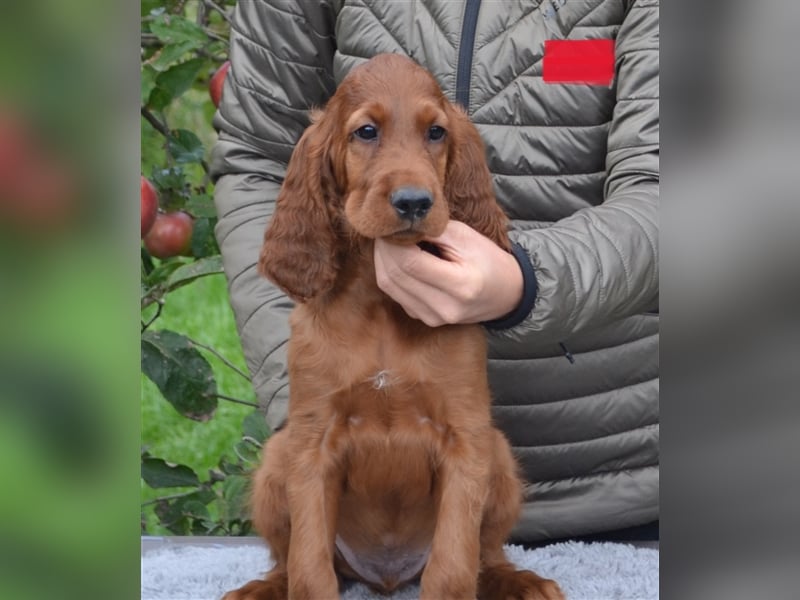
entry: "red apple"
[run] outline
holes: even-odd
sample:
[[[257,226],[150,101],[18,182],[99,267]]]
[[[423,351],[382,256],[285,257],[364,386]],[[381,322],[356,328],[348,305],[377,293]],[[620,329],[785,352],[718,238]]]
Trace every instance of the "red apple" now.
[[[222,96],[225,78],[230,67],[230,61],[226,61],[214,74],[209,81],[209,93],[213,103],[217,107],[219,106]]]
[[[152,227],[156,219],[158,206],[158,199],[156,191],[151,182],[143,176],[141,176],[141,237],[144,238]]]
[[[181,211],[170,213],[158,213],[154,223],[148,234],[144,237],[144,244],[151,255],[162,259],[180,255],[190,255],[193,226],[193,220],[190,215]]]

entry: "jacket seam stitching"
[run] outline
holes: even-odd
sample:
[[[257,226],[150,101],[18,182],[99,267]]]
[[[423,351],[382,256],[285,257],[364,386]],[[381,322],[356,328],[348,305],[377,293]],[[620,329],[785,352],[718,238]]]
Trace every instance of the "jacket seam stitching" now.
[[[645,52],[659,52],[661,49],[658,46],[654,47],[648,47],[634,48],[625,51],[621,53],[616,53],[615,61],[617,62],[631,54]]]
[[[557,448],[567,446],[572,446],[588,442],[594,442],[623,435],[643,429],[652,430],[659,427],[660,423],[659,421],[655,421],[655,422],[644,424],[640,426],[592,438],[583,439],[573,442],[567,442],[552,444],[546,444],[526,446],[512,446],[512,448],[521,450],[526,449],[542,449]]]
[[[350,5],[350,9],[360,9],[365,10],[372,16],[374,20],[391,38],[397,46],[400,49],[407,54],[409,53],[407,48],[401,43],[395,35],[372,9],[369,5],[365,4],[360,5]]]
[[[627,213],[629,217],[637,223],[647,240],[654,258],[658,255],[658,252],[654,241],[649,232],[648,227],[645,226],[644,221],[647,221],[651,227],[655,227],[656,223],[646,217],[641,215],[634,210],[628,210]],[[650,278],[650,282],[651,284],[658,279],[658,271],[656,268]],[[627,195],[623,193],[618,195],[621,196]]]
[[[562,234],[573,239],[578,243],[585,247],[594,257],[597,262],[598,270],[601,284],[599,288],[599,302],[601,305],[605,303],[606,299],[606,294],[605,287],[602,282],[605,281],[602,261],[597,254],[589,244],[583,240],[577,235],[570,231],[564,230]]]
[[[513,84],[524,77],[541,78],[541,75],[533,74],[529,73],[529,71],[535,68],[543,59],[543,55],[536,58],[533,63],[529,65],[520,73],[514,77],[505,85],[492,94],[490,97],[486,98],[482,104],[473,111],[473,116],[476,116],[479,111],[487,107],[489,103],[493,101],[502,94]]]
[[[579,292],[578,289],[577,282],[570,254],[566,249],[562,242],[553,237],[549,237],[550,241],[563,253],[567,266],[573,290],[574,290],[572,306],[569,312],[566,322],[570,331],[573,328],[574,322],[579,309],[579,304],[577,296]],[[532,313],[533,315],[535,312],[535,308]]]
[[[615,474],[644,469],[651,468],[659,466],[658,457],[657,455],[655,463],[648,463],[640,465],[627,467],[620,469],[604,469],[597,471],[592,471],[583,475],[578,474],[567,478],[557,479],[550,479],[538,480],[531,484],[553,483],[565,481],[571,481],[575,479],[593,477],[598,477],[605,476],[609,474]]]
[[[523,177],[546,178],[571,177],[601,175],[605,175],[606,171],[605,169],[603,170],[584,173],[563,173],[541,174],[536,174],[528,173],[518,174],[504,173],[492,171],[492,175],[507,177]]]
[[[273,50],[267,46],[259,43],[245,33],[233,24],[231,26],[233,31],[240,37],[240,39],[261,49],[269,54],[279,61],[284,63],[311,69],[315,71],[324,71],[326,70],[318,65],[302,63],[302,62],[292,60],[278,54]],[[237,84],[241,85],[238,81]]]
[[[247,140],[251,139],[256,143],[261,142],[272,145],[284,147],[290,152],[295,147],[291,144],[286,144],[282,142],[256,137],[240,128],[222,116],[225,125],[220,127],[220,131],[230,136],[230,139],[224,139],[220,138],[217,143],[223,142],[234,145],[238,148],[245,148],[252,151],[258,156],[263,156],[265,151],[263,147],[256,145]],[[223,173],[219,173],[217,177],[233,174],[251,174],[253,171],[227,170]],[[269,181],[272,174],[259,175]],[[286,165],[286,163],[276,159],[275,162]]]
[[[627,97],[619,98],[615,101],[618,103],[624,103],[642,101],[660,101],[660,96],[652,96],[654,97],[646,96],[640,96],[636,97]]]
[[[638,3],[634,1],[630,7],[629,6],[628,13],[629,13],[635,10],[646,10],[650,9],[651,10],[659,7],[659,2],[655,1],[647,3]]]
[[[260,362],[257,369],[253,373],[253,379],[255,378],[256,374],[260,372],[267,360],[277,351],[288,343],[288,339],[282,340],[272,348],[269,351],[263,358]],[[248,318],[248,320],[259,310],[269,303],[264,303],[257,308]]]
[[[272,299],[265,301],[261,303],[256,307],[253,310],[247,317],[242,324],[240,328],[241,331],[245,331],[246,327],[252,318],[261,310],[271,304]],[[261,369],[269,356],[273,353],[278,346],[277,346],[265,355],[262,360],[259,364],[258,369],[254,373]],[[289,340],[285,340],[279,344],[279,346],[284,344]]]
[[[261,206],[265,204],[265,199],[263,197],[259,197],[259,199],[241,203],[231,208],[224,213],[218,215],[218,219],[227,219],[234,215],[240,211],[249,208]],[[263,175],[253,175],[258,178],[262,182],[267,182],[279,186],[283,184]],[[226,173],[225,175],[242,175],[246,176],[252,173],[243,174],[239,173]],[[238,223],[229,231],[234,231],[239,225]],[[246,222],[250,222],[257,217],[252,217],[254,218],[247,219]],[[267,199],[266,203],[270,203],[269,199]]]
[[[606,6],[609,2],[606,0],[595,5],[591,7],[589,11],[580,17],[578,19],[572,26],[570,32],[575,29],[579,27],[583,28],[591,26],[581,25],[587,18],[591,16],[599,9]],[[619,27],[619,23],[615,25],[608,25]]]
[[[592,229],[605,238],[618,254],[621,265],[622,264],[625,276],[626,288],[626,296],[631,295],[632,283],[632,279],[629,265],[626,260],[624,255],[621,251],[617,244],[607,232],[601,227],[599,222],[594,222]],[[615,210],[621,210],[617,206]],[[601,284],[601,291],[603,290],[603,286]],[[623,209],[622,213],[627,213]]]
[[[609,146],[607,150],[607,154],[615,153],[627,150],[645,150],[644,155],[651,151],[650,149],[658,151],[660,147],[659,142],[646,143],[620,146]],[[647,172],[649,174],[657,176],[660,175],[658,171]]]
[[[281,14],[289,16],[296,19],[304,17],[303,15],[280,8],[276,5],[271,2],[267,1],[260,4],[268,10],[272,10]]]
[[[495,402],[491,407],[501,409],[512,409],[523,408],[533,406],[543,406],[543,407],[575,401],[578,401],[617,391],[627,390],[653,382],[659,382],[659,376],[655,376],[636,381],[619,387],[574,397],[565,398],[543,402],[527,403],[518,403],[502,404]],[[588,352],[578,353],[574,356],[580,357],[582,355],[591,354],[603,350],[619,348],[651,338],[657,337],[659,334],[655,333],[621,344]],[[562,358],[564,355],[547,357],[553,359]]]
[[[229,287],[233,286],[238,280],[242,276],[249,271],[257,267],[258,262],[254,262],[247,265],[242,269],[231,277],[229,280]]]
[[[266,402],[264,407],[265,414],[271,405],[278,395],[283,389],[288,387],[289,383],[287,381],[278,386],[274,391],[270,397]]]
[[[456,49],[456,45],[450,42],[447,35],[447,31],[442,25],[436,18],[429,8],[425,2],[418,3],[425,11],[439,30],[443,39],[455,50]]]
[[[272,144],[281,145],[293,148],[292,145],[256,137],[240,128],[223,115],[220,115],[224,122],[225,126],[221,128],[226,134],[231,135],[231,130],[235,130],[238,135],[235,139],[225,139],[219,141],[230,143],[239,146],[244,146],[248,149],[252,150],[255,154],[259,155],[263,154],[263,149],[249,142],[247,138],[259,140]],[[259,92],[256,90],[251,90],[255,93]]]
[[[237,82],[236,86],[240,89],[246,90],[255,94],[262,98],[274,106],[277,106],[290,111],[296,111],[302,113],[308,114],[308,109],[301,109],[285,104],[262,92],[257,89],[241,84]],[[294,144],[271,140],[263,140],[272,144],[276,144],[290,148],[294,148],[295,144]],[[243,131],[237,127],[237,131]]]
[[[609,350],[622,348],[642,342],[646,339],[656,337],[660,335],[660,331],[658,331],[633,339],[624,341],[620,343],[591,350],[576,353],[576,356],[589,355]],[[493,363],[505,363],[524,362],[536,360],[563,359],[563,353],[557,353],[552,355],[533,358],[490,358],[489,361]],[[649,381],[658,379],[657,376],[649,379],[645,379],[628,384],[621,389]],[[660,317],[660,315],[651,313],[642,312],[633,316],[641,317],[646,315],[654,317]],[[507,406],[499,404],[498,406]]]
[[[227,231],[222,238],[218,240],[218,243],[223,244],[230,236],[232,234],[240,228],[260,218],[260,216],[256,216],[249,219],[246,219],[236,224]],[[227,213],[223,218],[227,218],[235,211],[230,211],[232,212]]]
[[[526,13],[518,18],[510,29],[503,29],[479,46],[476,46],[475,51],[478,52],[493,42],[501,36],[505,34],[509,35],[512,30],[521,25],[523,21],[529,17],[536,11],[541,11],[542,2],[540,2]]]
[[[593,129],[610,126],[611,120],[606,121],[602,123],[594,124],[569,125],[565,124],[524,124],[502,123],[486,122],[473,120],[473,124],[491,127],[503,127],[526,128],[540,128],[544,129],[548,128],[567,129]]]

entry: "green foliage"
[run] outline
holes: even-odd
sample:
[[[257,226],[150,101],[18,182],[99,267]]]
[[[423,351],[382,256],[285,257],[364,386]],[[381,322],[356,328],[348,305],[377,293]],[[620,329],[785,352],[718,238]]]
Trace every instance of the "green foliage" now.
[[[252,390],[241,367],[241,348],[230,348],[237,336],[229,309],[222,322],[209,313],[226,301],[224,287],[200,285],[206,281],[221,282],[222,262],[214,235],[216,216],[213,203],[213,188],[206,159],[215,137],[210,121],[215,109],[208,94],[208,80],[226,60],[230,13],[236,0],[141,0],[141,51],[142,174],[150,180],[158,192],[160,212],[185,211],[193,217],[190,257],[153,258],[142,245],[141,294],[142,324],[141,348],[143,419],[143,439],[149,440],[141,455],[143,533],[247,535],[251,528],[246,509],[248,475],[257,462],[259,449],[269,433],[261,413],[253,409]],[[210,422],[228,418],[228,424],[218,430],[230,431],[230,419],[242,424],[242,431],[225,448],[218,447],[219,440],[228,438],[207,428]],[[171,438],[181,438],[181,444],[170,444]],[[237,361],[225,356],[238,351]],[[187,286],[192,286],[192,294],[184,293]],[[203,335],[203,342],[197,341],[198,331]],[[175,313],[164,307],[178,307]]]
[[[162,459],[151,457],[146,451],[142,456],[142,469],[141,476],[150,487],[155,488],[159,488],[193,486],[199,485],[199,478],[193,470],[183,465],[171,465]]]
[[[204,422],[212,417],[217,406],[217,390],[212,370],[208,362],[187,337],[169,330],[145,331],[142,337],[141,354],[142,371],[156,384],[163,395],[184,417]]]

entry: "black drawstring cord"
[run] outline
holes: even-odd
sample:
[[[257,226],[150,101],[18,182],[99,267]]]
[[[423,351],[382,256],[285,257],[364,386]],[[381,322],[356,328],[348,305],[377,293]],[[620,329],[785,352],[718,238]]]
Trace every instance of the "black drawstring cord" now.
[[[574,356],[570,353],[566,346],[563,342],[559,342],[559,345],[568,361],[572,364],[576,363],[575,362]]]

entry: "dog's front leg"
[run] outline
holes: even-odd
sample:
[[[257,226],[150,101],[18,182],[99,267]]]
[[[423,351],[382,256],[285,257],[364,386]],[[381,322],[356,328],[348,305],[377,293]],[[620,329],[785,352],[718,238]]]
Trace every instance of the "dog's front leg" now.
[[[287,497],[290,511],[291,529],[288,557],[288,576],[289,598],[293,600],[334,600],[339,597],[338,582],[334,569],[334,545],[339,496],[341,487],[335,463],[319,449],[302,453],[293,464],[287,482]]]
[[[422,575],[420,600],[474,600],[476,596],[480,549],[480,530],[483,508],[488,493],[489,453],[473,440],[452,433],[444,451],[437,472],[437,482],[438,514],[430,556]]]

